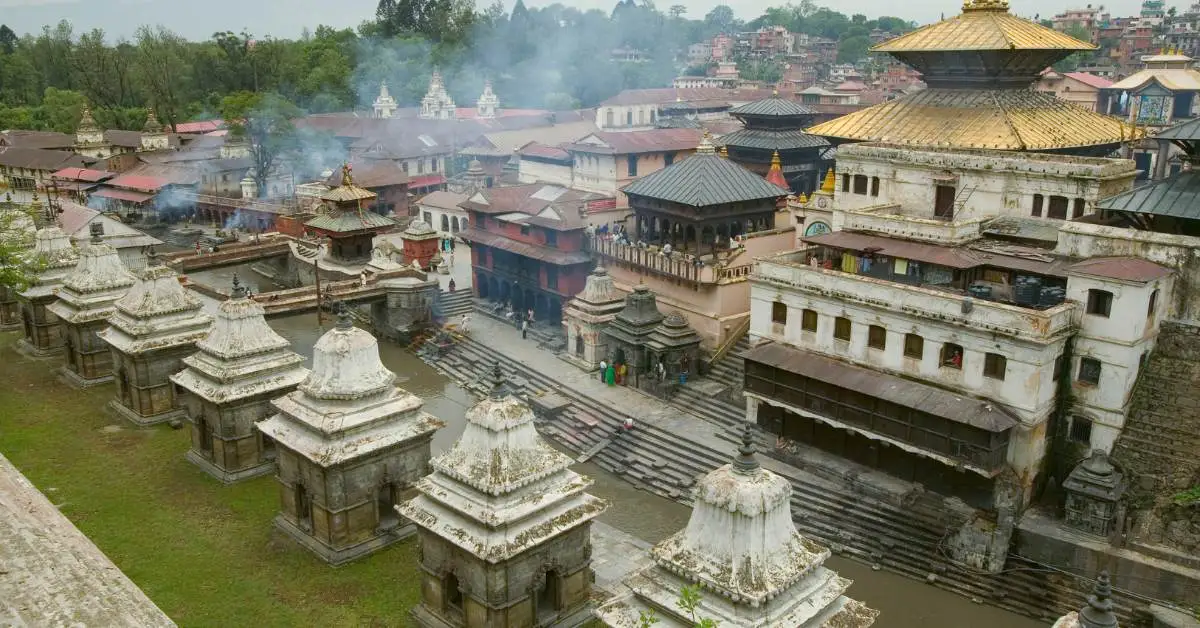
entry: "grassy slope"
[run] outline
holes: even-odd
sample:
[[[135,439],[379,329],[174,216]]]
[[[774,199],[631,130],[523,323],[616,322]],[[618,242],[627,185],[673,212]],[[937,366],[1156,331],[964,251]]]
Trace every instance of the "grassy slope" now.
[[[272,520],[279,503],[274,477],[268,475],[227,488],[186,461],[187,431],[161,426],[143,430],[106,414],[102,408],[113,392],[109,385],[78,392],[57,381],[52,372],[59,362],[27,359],[12,350],[16,335],[0,333],[0,450],[180,626],[409,626],[408,612],[420,594],[414,539],[406,540],[363,560],[334,570],[273,529]]]

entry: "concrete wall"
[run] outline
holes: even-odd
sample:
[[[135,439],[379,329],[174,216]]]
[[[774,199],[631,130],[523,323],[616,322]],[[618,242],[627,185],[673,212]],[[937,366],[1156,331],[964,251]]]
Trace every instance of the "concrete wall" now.
[[[466,210],[443,208],[417,203],[418,216],[427,223],[441,235],[451,235],[466,227],[468,218]],[[443,217],[448,229],[443,229]]]
[[[936,185],[953,185],[959,200],[965,199],[962,208],[955,211],[955,220],[1001,215],[1032,216],[1035,193],[1043,196],[1042,217],[1048,216],[1050,195],[1067,198],[1067,218],[1074,217],[1076,198],[1085,200],[1084,215],[1094,213],[1096,201],[1130,189],[1136,174],[1132,160],[1121,160],[999,152],[902,149],[874,144],[858,144],[840,147],[837,159],[837,188],[834,207],[845,209],[854,209],[883,204],[897,204],[913,215],[933,217]],[[855,193],[854,175],[866,176],[866,194]],[[873,178],[879,178],[878,195],[871,195]],[[851,180],[847,191],[844,178],[848,174]],[[947,181],[935,181],[934,177],[948,177]]]
[[[604,194],[615,195],[617,187],[617,162],[615,156],[590,153],[577,153],[573,153],[572,184],[576,189]]]
[[[655,104],[634,104],[632,105],[605,105],[597,108],[595,124],[600,129],[605,131],[618,130],[624,131],[637,130],[644,130],[654,128],[659,106]]]
[[[560,185],[566,187],[573,186],[572,175],[572,169],[570,165],[558,164],[540,161],[523,156],[520,161],[519,176],[519,182],[523,184],[540,182]]]

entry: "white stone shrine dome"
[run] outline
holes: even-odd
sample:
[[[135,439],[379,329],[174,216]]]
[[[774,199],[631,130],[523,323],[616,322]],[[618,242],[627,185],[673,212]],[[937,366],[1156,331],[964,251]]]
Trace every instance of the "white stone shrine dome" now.
[[[403,232],[407,235],[425,235],[435,233],[435,232],[429,224],[420,219],[414,219]]]
[[[56,226],[49,226],[38,230],[35,235],[35,242],[33,252],[33,258],[52,267],[57,265],[69,263],[74,264],[78,258],[78,254],[69,237],[62,229]]]
[[[767,472],[760,468],[748,473],[740,471],[730,465],[725,465],[711,472],[698,482],[696,492],[697,506],[701,503],[708,507],[715,508],[752,517],[762,516],[771,512],[782,505],[789,505],[792,487],[789,481],[778,475]]]
[[[80,293],[86,294],[131,287],[137,279],[123,264],[114,248],[99,241],[98,237],[94,237],[92,242],[81,251],[75,268],[64,281],[65,286]]]
[[[379,355],[377,340],[369,333],[353,326],[348,315],[344,312],[340,314],[337,327],[324,334],[314,346],[312,371],[299,388],[303,393],[316,398],[330,400],[353,400],[385,392],[394,386],[395,375],[382,364]]]

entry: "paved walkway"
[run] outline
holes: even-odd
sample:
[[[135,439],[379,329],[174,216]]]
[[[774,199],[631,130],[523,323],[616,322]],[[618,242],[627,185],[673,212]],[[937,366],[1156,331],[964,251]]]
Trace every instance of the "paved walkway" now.
[[[632,573],[640,570],[652,564],[650,553],[651,544],[611,526],[598,521],[592,521],[592,543],[593,547],[592,566],[596,576],[595,583],[598,587],[612,594],[623,592],[624,588],[622,582]]]
[[[711,450],[728,452],[732,461],[737,446],[728,434],[721,435],[722,428],[700,417],[685,412],[660,400],[624,386],[609,386],[599,381],[598,371],[587,373],[557,356],[537,348],[535,339],[522,340],[519,331],[511,326],[475,313],[469,326],[469,336],[555,381],[566,396],[583,395],[612,408],[617,412],[635,418],[635,432],[640,421]],[[870,478],[872,485],[901,495],[912,489],[913,484],[827,456],[813,454],[821,458],[822,467],[844,474]],[[763,467],[790,479],[804,476],[807,481],[829,484],[828,480],[761,454],[758,459]],[[618,419],[613,418],[613,430],[618,426]]]

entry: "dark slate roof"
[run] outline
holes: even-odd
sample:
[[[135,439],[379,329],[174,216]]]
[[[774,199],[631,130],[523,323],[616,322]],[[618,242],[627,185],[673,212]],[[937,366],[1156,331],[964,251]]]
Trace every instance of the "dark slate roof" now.
[[[1131,212],[1189,219],[1200,219],[1200,171],[1186,171],[1171,177],[1145,185],[1103,200],[1098,203],[1098,208],[1102,210]]]
[[[810,116],[816,114],[815,110],[797,102],[778,97],[772,97],[748,103],[730,110],[730,115],[783,116]]]
[[[1153,136],[1158,139],[1165,139],[1181,141],[1193,141],[1200,140],[1200,118],[1194,118],[1166,129]]]
[[[720,144],[768,150],[788,150],[804,148],[817,148],[829,146],[829,141],[820,136],[810,135],[799,130],[787,131],[773,131],[757,129],[742,129],[722,136],[719,140]]]
[[[762,177],[729,160],[714,154],[696,154],[665,168],[640,178],[622,189],[628,195],[637,195],[697,207],[764,199],[780,198],[788,195],[788,191],[768,182]]]
[[[330,214],[319,215],[306,222],[305,226],[330,232],[345,233],[367,230],[376,230],[396,226],[395,221],[370,211],[363,210],[358,212],[336,211]]]
[[[63,168],[74,167],[81,168],[87,165],[85,159],[69,151],[52,150],[14,146],[0,146],[0,166],[47,171],[56,171]]]
[[[745,360],[760,363],[847,389],[857,391],[902,406],[928,413],[956,423],[964,424],[990,432],[1003,432],[1019,425],[1019,421],[999,405],[993,402],[943,390],[926,384],[875,371],[781,344],[767,342],[747,351],[743,355]]]

